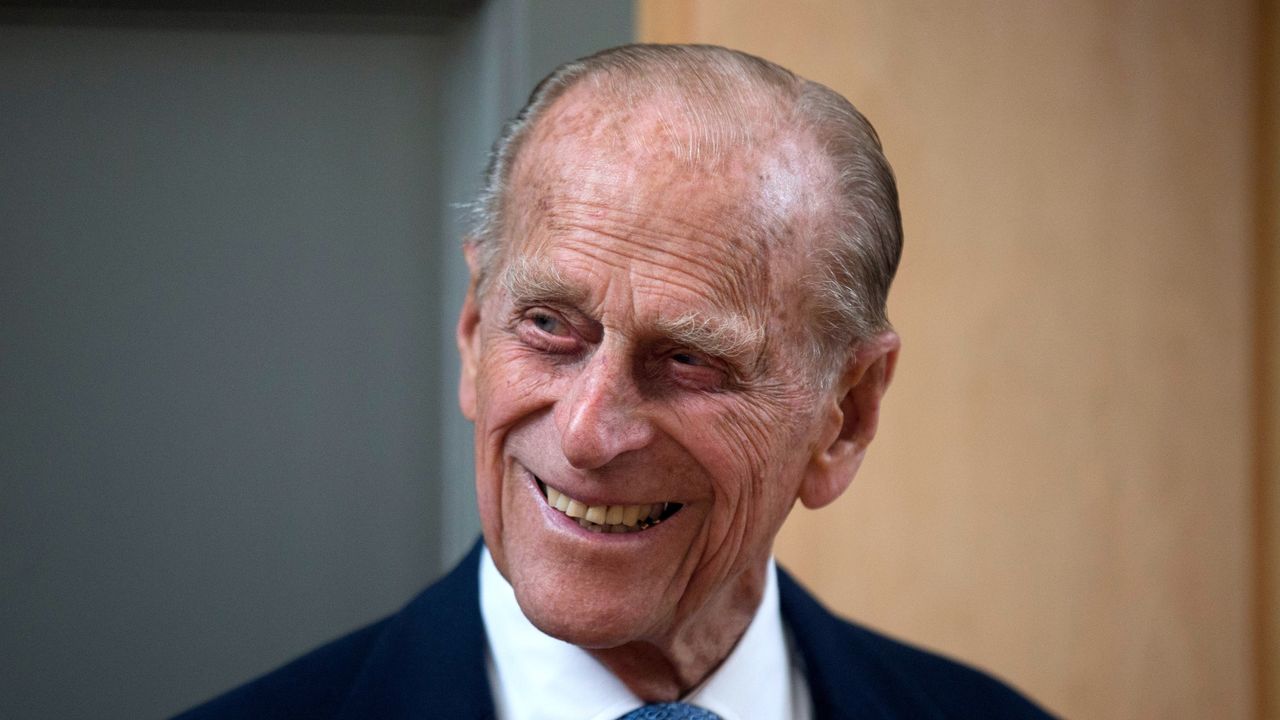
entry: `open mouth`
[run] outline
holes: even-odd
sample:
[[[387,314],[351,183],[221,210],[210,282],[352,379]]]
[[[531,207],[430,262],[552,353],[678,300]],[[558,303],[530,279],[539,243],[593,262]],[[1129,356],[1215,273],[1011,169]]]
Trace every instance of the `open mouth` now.
[[[655,526],[668,519],[683,507],[681,503],[668,502],[627,505],[587,505],[548,485],[534,476],[548,505],[575,520],[584,528],[596,533],[630,533],[639,532]]]

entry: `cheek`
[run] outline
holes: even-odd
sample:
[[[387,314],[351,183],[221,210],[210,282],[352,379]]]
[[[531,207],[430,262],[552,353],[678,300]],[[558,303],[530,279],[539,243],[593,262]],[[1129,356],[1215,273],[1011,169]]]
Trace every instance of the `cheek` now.
[[[804,413],[798,411],[799,402],[775,395],[777,394],[758,394],[753,403],[732,403],[714,416],[714,421],[703,426],[709,426],[719,448],[722,464],[736,466],[753,477],[762,477],[769,474],[769,469],[776,466],[782,453],[788,452],[797,428],[803,424]]]
[[[795,499],[808,450],[807,428],[812,417],[800,399],[773,397],[770,401],[718,415],[713,422],[703,424],[707,429],[696,436],[702,445],[706,468],[715,479],[717,512],[726,526],[721,528],[723,532],[735,532],[728,526],[736,526],[737,532],[746,533],[771,530],[784,518]]]
[[[526,349],[507,343],[493,346],[492,350],[478,369],[476,406],[478,418],[477,431],[487,433],[498,431],[516,421],[525,413],[553,401],[556,394],[555,376],[549,374],[542,368],[538,358]]]

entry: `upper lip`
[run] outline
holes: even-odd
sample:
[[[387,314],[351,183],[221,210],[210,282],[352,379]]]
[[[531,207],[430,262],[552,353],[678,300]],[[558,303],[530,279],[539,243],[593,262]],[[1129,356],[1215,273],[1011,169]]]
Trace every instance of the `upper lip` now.
[[[627,505],[636,505],[660,503],[672,503],[677,502],[669,499],[628,500],[616,498],[604,499],[589,492],[582,492],[574,490],[568,490],[554,483],[550,483],[534,473],[535,480],[540,483],[567,495],[571,498],[590,506]]]
[[[571,498],[590,506],[627,505],[636,505],[660,503],[684,504],[672,497],[652,497],[641,499],[631,499],[615,497],[606,497],[592,490],[577,488],[570,484],[561,484],[557,482],[550,482],[545,478],[526,466],[522,464],[537,484],[548,486],[567,495]],[[545,493],[540,486],[538,491]]]

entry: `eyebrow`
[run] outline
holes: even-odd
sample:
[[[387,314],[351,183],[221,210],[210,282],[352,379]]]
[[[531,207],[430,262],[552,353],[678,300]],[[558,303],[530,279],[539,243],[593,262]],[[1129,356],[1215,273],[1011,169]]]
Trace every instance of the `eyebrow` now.
[[[660,318],[656,323],[660,332],[678,344],[714,357],[719,357],[749,365],[754,364],[761,354],[764,337],[764,329],[737,314],[724,317],[711,317],[690,312],[673,319]]]
[[[562,304],[581,305],[588,299],[586,291],[570,283],[549,263],[536,261],[525,256],[520,256],[511,259],[507,264],[501,279],[502,286],[517,304]]]
[[[751,366],[758,362],[763,352],[765,333],[762,325],[737,312],[718,317],[695,312],[688,312],[673,318],[658,318],[655,322],[657,332],[673,342],[697,352]],[[565,279],[553,265],[526,256],[514,258],[507,264],[501,279],[502,285],[515,303],[521,305],[543,304],[581,307],[588,299],[588,292]]]

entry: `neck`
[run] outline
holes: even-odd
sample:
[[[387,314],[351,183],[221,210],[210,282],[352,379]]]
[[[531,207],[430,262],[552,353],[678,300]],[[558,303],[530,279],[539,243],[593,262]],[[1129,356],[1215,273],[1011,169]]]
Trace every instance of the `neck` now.
[[[645,702],[672,702],[680,699],[706,680],[727,658],[753,619],[762,599],[768,564],[744,573],[720,592],[715,599],[680,627],[654,641],[636,641],[612,648],[587,650]]]

